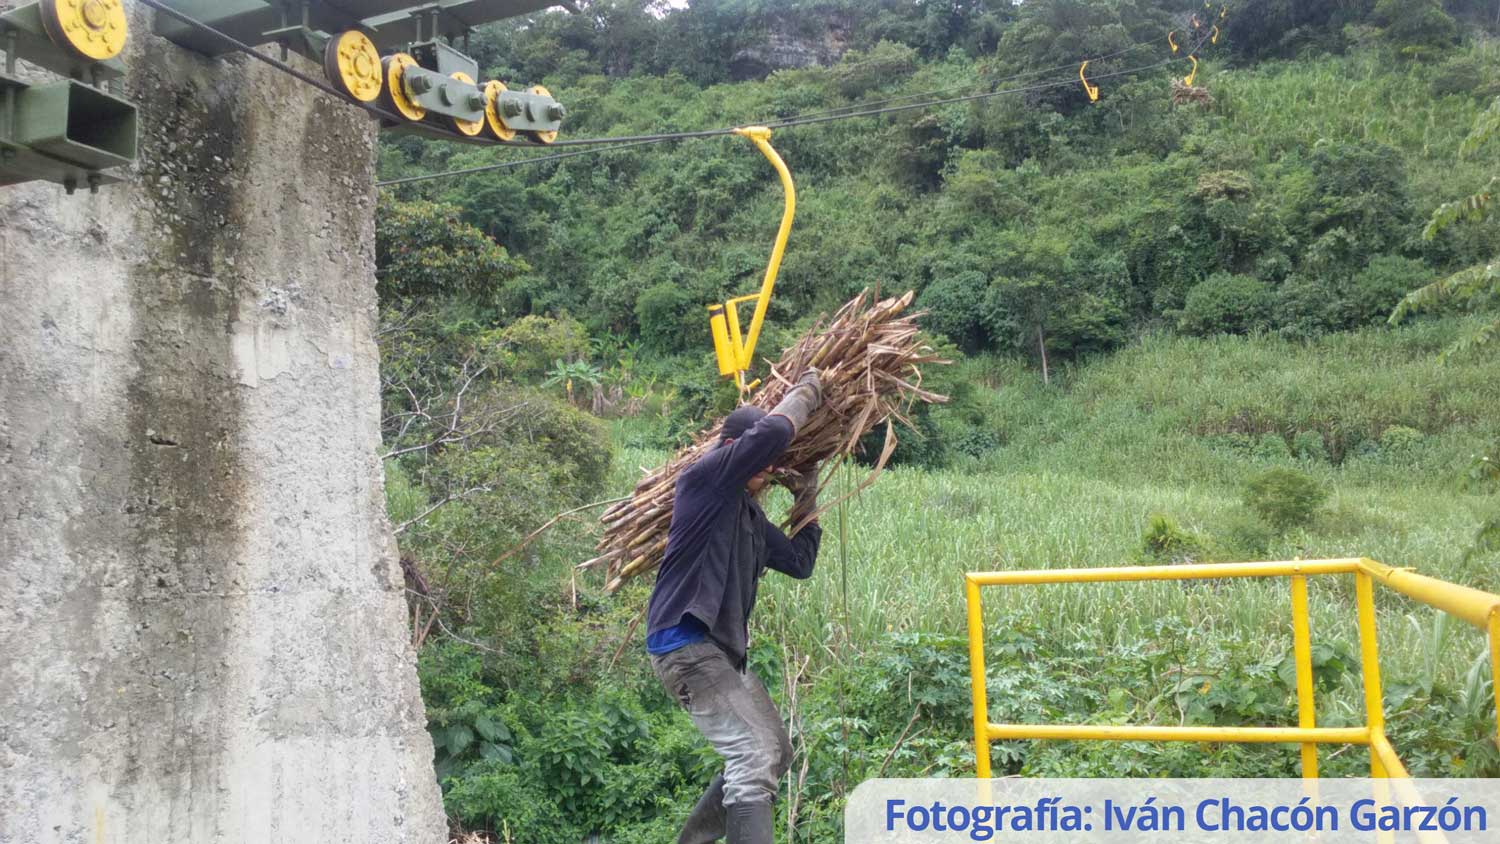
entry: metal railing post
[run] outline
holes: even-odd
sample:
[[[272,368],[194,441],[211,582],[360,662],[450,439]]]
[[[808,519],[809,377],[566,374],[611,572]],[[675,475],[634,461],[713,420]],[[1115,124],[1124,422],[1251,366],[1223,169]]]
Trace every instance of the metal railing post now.
[[[1360,570],[1355,572],[1358,627],[1361,651],[1363,687],[1367,714],[1366,725],[1371,737],[1371,777],[1384,778],[1389,775],[1374,742],[1377,736],[1384,737],[1383,699],[1381,688],[1372,579],[1366,571]]]
[[[967,619],[971,670],[971,688],[976,761],[976,777],[987,780],[991,776],[986,680],[983,639],[983,624],[979,584],[973,579],[966,576]]]
[[[1500,748],[1500,609],[1491,612],[1488,621],[1488,628],[1492,675],[1491,680],[1494,697],[1497,733],[1494,738],[1496,745]]]
[[[1302,728],[1316,727],[1314,692],[1314,682],[1311,660],[1307,583],[1306,576],[1298,574],[1291,577],[1291,588],[1297,697],[1298,703],[1298,725]],[[1315,743],[1308,742],[1301,745],[1301,762],[1302,776],[1306,779],[1316,779],[1318,775],[1318,762],[1317,747]]]

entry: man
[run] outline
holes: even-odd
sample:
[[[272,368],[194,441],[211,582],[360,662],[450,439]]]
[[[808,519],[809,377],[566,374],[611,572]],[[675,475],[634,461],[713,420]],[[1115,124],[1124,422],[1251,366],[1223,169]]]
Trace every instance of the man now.
[[[822,529],[814,521],[789,539],[767,519],[757,500],[775,463],[822,400],[819,374],[811,367],[770,413],[751,407],[738,408],[723,421],[719,445],[678,476],[666,551],[648,607],[647,647],[657,676],[724,760],[724,768],[692,809],[678,844],[709,844],[726,836],[729,844],[770,844],[772,840],[772,804],[791,757],[790,742],[778,712],[762,684],[746,670],[748,620],[754,606],[758,580],[768,567],[802,580],[812,575]],[[790,484],[797,499],[809,504],[816,491],[816,470]]]

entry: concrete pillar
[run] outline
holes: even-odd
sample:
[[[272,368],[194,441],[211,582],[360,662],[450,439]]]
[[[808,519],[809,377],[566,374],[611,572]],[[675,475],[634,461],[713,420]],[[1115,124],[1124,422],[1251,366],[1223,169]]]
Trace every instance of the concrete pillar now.
[[[444,823],[409,641],[400,575],[383,501],[373,265],[373,126],[364,114],[245,57],[210,60],[151,36],[144,9],[133,6],[126,95],[141,107],[141,158],[128,183],[70,197],[49,183],[0,188],[0,836],[2,844],[45,842],[256,842],[441,842]]]

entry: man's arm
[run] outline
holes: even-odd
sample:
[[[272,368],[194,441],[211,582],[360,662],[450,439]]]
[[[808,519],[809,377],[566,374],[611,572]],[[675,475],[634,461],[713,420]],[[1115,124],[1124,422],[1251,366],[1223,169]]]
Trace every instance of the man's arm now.
[[[694,467],[694,472],[701,472],[712,486],[729,491],[741,489],[756,474],[770,465],[789,446],[795,431],[793,423],[782,415],[767,415],[738,438],[720,446],[707,454]]]
[[[797,579],[806,579],[812,574],[820,545],[821,527],[815,522],[807,525],[792,538],[788,539],[775,525],[765,520],[764,525],[768,555],[767,566]]]

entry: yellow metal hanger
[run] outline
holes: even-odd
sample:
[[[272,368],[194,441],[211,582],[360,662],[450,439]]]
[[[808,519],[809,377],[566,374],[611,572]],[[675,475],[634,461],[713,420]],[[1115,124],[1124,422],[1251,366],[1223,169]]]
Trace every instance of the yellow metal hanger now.
[[[768,127],[753,126],[734,129],[734,133],[751,140],[771,163],[779,175],[784,191],[784,212],[761,288],[757,294],[732,298],[709,306],[711,330],[720,374],[734,378],[741,393],[751,389],[759,382],[745,383],[745,373],[750,367],[795,215],[795,188],[788,168],[770,143],[771,131]],[[737,308],[743,302],[756,301],[748,333],[742,336]]]

